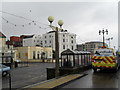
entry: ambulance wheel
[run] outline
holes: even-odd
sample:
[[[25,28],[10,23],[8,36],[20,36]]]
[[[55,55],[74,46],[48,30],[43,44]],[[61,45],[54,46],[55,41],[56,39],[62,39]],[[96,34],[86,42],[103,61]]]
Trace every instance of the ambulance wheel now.
[[[119,67],[118,68],[118,64],[113,70],[113,72],[117,72]]]
[[[93,68],[93,71],[96,72],[97,72],[97,68]]]

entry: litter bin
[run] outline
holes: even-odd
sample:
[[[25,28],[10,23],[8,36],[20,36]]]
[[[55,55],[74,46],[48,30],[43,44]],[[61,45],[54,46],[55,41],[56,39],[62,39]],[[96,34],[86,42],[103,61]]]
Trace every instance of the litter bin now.
[[[18,67],[18,63],[19,62],[15,61],[15,68]]]

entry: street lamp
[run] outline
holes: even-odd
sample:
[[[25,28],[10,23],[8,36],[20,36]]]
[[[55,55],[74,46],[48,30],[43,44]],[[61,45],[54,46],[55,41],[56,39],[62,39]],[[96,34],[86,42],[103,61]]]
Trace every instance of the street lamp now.
[[[53,20],[54,22],[54,17],[50,16],[49,15],[48,20],[50,23],[50,28],[52,25]]]
[[[62,20],[60,20],[59,19],[58,24],[62,30],[62,25],[64,24]]]
[[[113,40],[113,37],[107,39],[105,39],[109,41],[109,48],[110,46],[110,40]]]
[[[105,41],[104,36],[105,32],[108,36],[108,30],[106,28],[106,32],[103,27],[103,30],[99,30],[99,36],[102,32],[103,36],[103,46],[105,46]]]
[[[50,26],[55,32],[55,77],[58,77],[59,75],[59,46],[58,33],[58,27],[52,26],[52,21],[53,23],[54,19],[51,15],[50,17],[49,15],[48,20],[50,22]],[[62,28],[63,22],[64,21],[60,20],[59,19],[58,24],[60,27],[61,30]]]

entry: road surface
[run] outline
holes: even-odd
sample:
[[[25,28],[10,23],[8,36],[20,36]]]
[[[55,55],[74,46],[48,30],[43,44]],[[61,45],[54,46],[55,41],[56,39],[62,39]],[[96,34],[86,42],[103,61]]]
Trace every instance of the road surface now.
[[[119,71],[116,73],[115,73],[112,71],[107,70],[99,71],[95,73],[94,73],[92,69],[88,70],[82,73],[84,73],[89,74],[85,76],[72,82],[71,82],[68,84],[62,87],[63,88],[119,88],[120,90],[120,68]]]

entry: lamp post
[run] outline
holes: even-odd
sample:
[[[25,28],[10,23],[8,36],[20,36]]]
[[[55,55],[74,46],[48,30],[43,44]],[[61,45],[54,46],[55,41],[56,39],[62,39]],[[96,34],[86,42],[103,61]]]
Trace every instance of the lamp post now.
[[[105,39],[109,41],[109,48],[110,46],[110,40],[113,40],[113,37],[107,39]]]
[[[9,78],[9,90],[11,90],[11,75],[10,71],[8,72]]]
[[[99,30],[99,36],[102,32],[103,36],[103,46],[105,46],[105,39],[104,35],[105,33],[108,34],[108,30],[106,28],[106,32],[103,27],[103,30]]]
[[[59,75],[59,40],[58,37],[59,39],[58,32],[58,27],[52,26],[52,21],[53,23],[54,19],[51,15],[50,17],[49,15],[48,20],[50,22],[50,26],[55,32],[55,77],[58,77]],[[60,30],[62,28],[63,22],[64,21],[60,20],[59,19],[58,24],[60,26]]]

